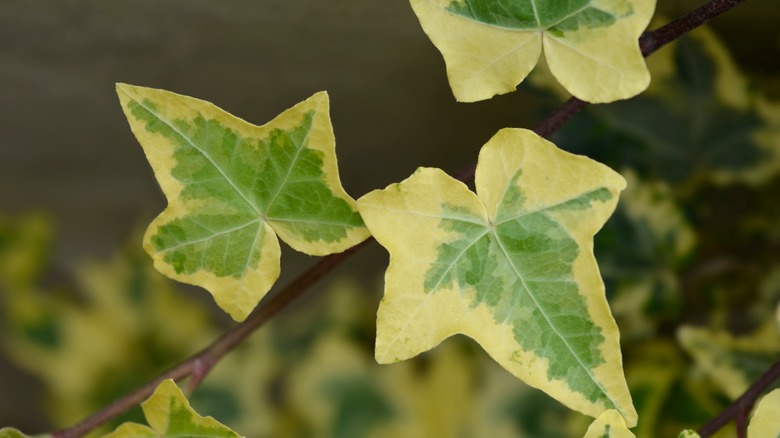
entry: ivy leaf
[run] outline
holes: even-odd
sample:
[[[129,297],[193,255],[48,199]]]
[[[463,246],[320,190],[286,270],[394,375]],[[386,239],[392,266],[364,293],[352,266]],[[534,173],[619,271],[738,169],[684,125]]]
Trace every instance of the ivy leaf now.
[[[189,403],[182,392],[171,379],[162,382],[157,388],[150,398],[141,404],[146,419],[151,427],[144,426],[136,423],[125,423],[112,433],[104,436],[104,438],[176,437],[186,436],[209,437],[222,437],[239,438],[237,434],[211,417],[202,417],[192,410]]]
[[[36,435],[35,437],[31,437],[22,433],[16,429],[7,427],[0,429],[0,438],[43,438],[50,437],[50,435]]]
[[[761,399],[752,417],[747,429],[748,438],[776,437],[780,436],[780,422],[777,421],[780,414],[780,389],[775,389]]]
[[[693,228],[686,219],[682,209],[673,196],[671,187],[661,181],[645,181],[640,179],[633,170],[628,169],[622,172],[628,184],[615,213],[600,232],[600,238],[595,248],[595,253],[608,289],[612,292],[608,300],[621,331],[621,339],[633,341],[654,336],[659,325],[674,318],[681,310],[681,290],[675,269],[681,265],[697,245],[697,237]]]
[[[583,436],[590,422],[588,418],[567,408],[543,393],[522,383],[494,363],[477,356],[480,367],[478,370],[481,383],[474,395],[477,410],[475,432],[475,436],[496,438],[539,437],[562,438]]]
[[[636,407],[639,414],[639,422],[633,432],[639,438],[651,438],[665,435],[658,432],[660,425],[664,423],[664,418],[661,411],[665,402],[670,396],[673,385],[683,371],[683,362],[679,349],[674,343],[657,340],[640,344],[632,343],[631,360],[626,367],[626,373],[629,386]]]
[[[2,338],[3,354],[27,372],[33,374],[44,383],[46,413],[54,426],[65,426],[75,418],[84,417],[153,377],[163,367],[194,352],[217,334],[220,329],[209,318],[209,314],[201,301],[189,300],[173,287],[173,283],[156,271],[137,243],[119,251],[110,261],[75,261],[75,270],[66,274],[76,280],[72,287],[79,300],[55,290],[9,290]],[[123,420],[137,419],[141,410],[133,409]]]
[[[590,426],[583,438],[635,438],[635,435],[628,430],[622,416],[617,411],[610,409],[601,414]]]
[[[609,102],[634,96],[648,87],[650,77],[638,44],[638,38],[651,19],[656,0],[622,0],[608,1],[578,0],[563,2],[554,0],[410,0],[425,32],[444,57],[451,87],[458,101],[473,102],[513,91],[535,66],[543,49],[549,69],[567,91],[580,99],[595,103]]]
[[[667,179],[678,192],[682,189],[688,191],[710,181],[720,184],[740,183],[763,184],[780,171],[780,104],[767,99],[742,74],[723,43],[707,28],[701,28],[664,47],[647,60],[654,81],[646,91],[635,98],[610,105],[592,106],[556,133],[553,138],[558,144],[569,143],[574,151],[587,151],[589,156],[614,166],[629,166],[637,169],[643,177]],[[550,77],[538,68],[530,81],[547,91],[552,91]]]
[[[678,332],[678,338],[682,347],[693,357],[698,367],[703,370],[733,401],[740,396],[774,363],[780,350],[780,337],[773,322],[770,322],[749,335],[735,338],[726,332],[690,327],[682,327]]]
[[[150,225],[144,238],[144,247],[154,260],[156,268],[171,278],[206,288],[220,306],[237,321],[244,320],[278,278],[280,250],[276,235],[295,249],[310,255],[322,255],[340,252],[367,238],[368,234],[351,198],[344,191],[339,180],[335,154],[335,142],[328,112],[329,102],[326,92],[319,92],[261,127],[252,125],[204,101],[161,90],[118,84],[117,92],[131,127],[142,147],[170,204]]]
[[[700,436],[696,431],[689,429],[685,430],[684,430],[679,434],[678,438],[700,438]]]
[[[439,169],[421,168],[405,181],[368,194],[358,200],[358,208],[374,236],[392,255],[385,279],[385,296],[378,310],[375,358],[380,364],[405,360],[433,347],[452,334],[463,333],[477,340],[495,360],[517,377],[545,391],[569,407],[595,417],[607,409],[617,409],[633,427],[637,418],[622,371],[617,329],[604,296],[604,288],[592,251],[592,237],[613,211],[626,180],[612,170],[589,159],[564,152],[530,131],[518,129],[503,129],[482,148],[476,174],[476,195]]]

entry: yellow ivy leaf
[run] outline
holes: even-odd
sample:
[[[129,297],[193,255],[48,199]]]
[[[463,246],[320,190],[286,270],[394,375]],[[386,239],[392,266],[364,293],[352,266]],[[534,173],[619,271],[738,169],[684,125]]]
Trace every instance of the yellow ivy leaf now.
[[[280,249],[276,235],[297,250],[313,256],[340,252],[366,239],[369,235],[351,199],[340,184],[335,154],[335,141],[330,120],[328,95],[322,92],[287,110],[265,126],[256,126],[229,114],[208,102],[161,90],[118,84],[117,92],[132,130],[142,147],[169,202],[168,206],[150,225],[144,238],[144,247],[152,257],[158,270],[173,279],[204,287],[213,295],[218,305],[238,321],[244,320],[279,277]]]
[[[562,2],[553,0],[411,0],[411,4],[425,32],[444,57],[451,87],[457,100],[471,102],[490,98],[495,95],[511,92],[533,70],[543,50],[550,70],[567,91],[580,99],[596,103],[609,102],[634,96],[648,87],[650,77],[638,44],[638,38],[651,19],[655,6],[655,0],[581,0]]]
[[[617,411],[610,409],[601,414],[590,426],[583,438],[635,438],[634,434],[629,431],[622,416]]]
[[[29,436],[24,434],[18,430],[13,428],[2,428],[0,431],[0,438],[47,438],[52,435],[43,435]]]
[[[736,338],[724,331],[703,329],[691,327],[682,327],[678,332],[678,338],[683,348],[692,355],[697,365],[701,369],[733,400],[741,396],[753,382],[771,366],[780,350],[780,336],[777,332],[774,322],[770,322],[750,335]]]
[[[619,157],[621,165],[641,169],[644,175],[663,178],[672,183],[677,193],[689,193],[706,181],[722,184],[745,183],[753,185],[765,183],[780,171],[780,104],[768,99],[744,76],[722,42],[705,25],[665,46],[648,58],[647,64],[653,79],[651,85],[638,97],[610,105],[592,106],[578,117],[579,125],[565,127],[555,135],[561,142],[566,141],[602,160],[616,159],[613,145],[631,140],[631,145]],[[561,100],[568,98],[555,84],[555,79],[544,68],[536,68],[529,79],[535,86],[554,94]],[[660,26],[665,21],[657,20],[653,27]]]
[[[476,194],[438,169],[422,168],[405,181],[368,194],[358,200],[358,208],[374,236],[392,255],[385,279],[385,295],[378,312],[375,358],[381,363],[398,362],[430,349],[452,334],[462,333],[474,338],[502,366],[527,383],[543,390],[569,407],[595,417],[607,409],[618,409],[633,427],[637,416],[623,375],[617,328],[604,296],[604,286],[592,252],[593,236],[613,211],[626,180],[612,170],[585,157],[566,153],[527,129],[503,129],[482,148],[476,173]]]
[[[144,426],[134,423],[125,423],[104,438],[181,437],[220,437],[239,438],[237,434],[211,417],[202,417],[192,410],[189,403],[182,392],[171,379],[162,382],[157,388],[150,398],[143,402],[141,406],[147,421],[151,427]]]
[[[380,367],[372,362],[369,354],[334,329],[322,335],[307,358],[291,377],[291,402],[303,415],[313,435],[319,437],[337,437],[350,436],[372,438],[397,437],[412,438],[455,437],[472,428],[475,397],[471,364],[456,348],[443,348],[432,353],[424,371],[410,364],[393,367]],[[479,436],[478,432],[467,436]]]
[[[748,426],[748,438],[759,438],[780,437],[780,421],[777,420],[780,416],[780,389],[775,389],[761,399],[756,409]]]

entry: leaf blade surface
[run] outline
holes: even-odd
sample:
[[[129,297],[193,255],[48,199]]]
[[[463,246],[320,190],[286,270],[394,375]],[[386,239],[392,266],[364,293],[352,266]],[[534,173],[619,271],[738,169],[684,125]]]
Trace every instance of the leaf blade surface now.
[[[139,141],[169,202],[168,207],[152,222],[144,238],[144,247],[154,260],[156,268],[166,275],[179,281],[202,286],[211,292],[218,304],[236,320],[243,320],[278,278],[280,251],[277,235],[296,250],[312,255],[323,255],[342,251],[367,238],[368,234],[352,200],[341,187],[335,156],[335,142],[328,112],[328,96],[322,92],[287,110],[265,126],[252,125],[204,101],[161,90],[118,84],[117,91],[132,130]]]
[[[780,413],[780,389],[775,389],[766,395],[760,400],[748,426],[747,433],[748,438],[775,437],[780,436],[780,424],[777,420]]]
[[[538,0],[411,0],[411,4],[424,30],[444,58],[451,87],[457,100],[469,102],[487,99],[495,95],[513,91],[535,66],[543,49],[552,72],[565,88],[575,96],[590,102],[609,102],[634,96],[644,90],[649,85],[649,75],[638,45],[638,37],[647,26],[653,13],[656,0],[624,0],[602,1],[576,0],[567,2]]]
[[[592,254],[592,237],[614,209],[625,181],[613,171],[588,159],[563,152],[529,131],[504,129],[481,150],[476,176],[477,195],[438,169],[422,168],[404,182],[371,193],[358,200],[358,207],[374,237],[392,254],[386,276],[386,293],[378,311],[376,357],[380,364],[402,360],[432,348],[451,334],[462,333],[476,339],[491,356],[514,375],[572,407],[595,417],[608,408],[619,409],[632,425],[637,419],[622,373],[617,330],[604,297],[604,287]]]
[[[124,423],[113,432],[103,438],[120,438],[163,437],[240,438],[239,435],[211,417],[202,417],[193,410],[183,393],[173,381],[169,379],[162,382],[148,399],[140,404],[150,427],[134,423]]]

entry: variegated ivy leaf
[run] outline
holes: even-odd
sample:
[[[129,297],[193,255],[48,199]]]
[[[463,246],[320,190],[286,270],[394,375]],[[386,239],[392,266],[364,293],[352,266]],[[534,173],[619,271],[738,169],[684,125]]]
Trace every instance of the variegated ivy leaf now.
[[[638,38],[651,19],[655,6],[655,0],[572,0],[564,2],[556,0],[410,0],[424,30],[444,57],[451,87],[457,100],[469,102],[487,99],[495,95],[511,92],[533,70],[543,50],[548,67],[565,89],[578,98],[592,102],[609,102],[634,96],[648,87],[650,77],[638,44]]]
[[[775,389],[761,399],[752,417],[747,430],[748,438],[755,438],[780,437],[780,421],[777,420],[780,415],[780,389]]]
[[[2,428],[0,431],[0,438],[35,438],[24,434],[18,430],[13,428]],[[45,438],[51,435],[38,435],[37,438]]]
[[[202,417],[192,410],[189,403],[182,392],[171,379],[162,382],[149,399],[142,403],[141,406],[147,421],[151,427],[146,426],[135,423],[125,423],[104,438],[182,437],[219,437],[240,438],[237,434],[211,417]]]
[[[170,205],[150,225],[144,238],[144,246],[154,260],[156,268],[172,279],[204,287],[211,292],[218,304],[236,320],[243,320],[278,278],[280,253],[276,234],[296,250],[312,255],[323,255],[342,251],[367,238],[368,234],[351,198],[344,191],[339,180],[327,93],[322,92],[291,108],[266,125],[256,126],[229,114],[207,102],[165,91],[120,84],[116,88],[133,132],[141,144]]]
[[[601,414],[590,426],[583,438],[635,438],[634,434],[627,428],[623,418],[617,411],[610,409]]]
[[[386,275],[385,295],[378,312],[375,356],[381,364],[405,360],[433,347],[452,334],[463,333],[477,340],[495,360],[517,377],[546,392],[568,406],[595,417],[607,409],[618,409],[630,425],[636,424],[636,415],[623,374],[617,329],[605,299],[603,284],[592,251],[592,238],[613,211],[626,180],[612,170],[589,159],[564,152],[529,130],[503,129],[481,150],[476,175],[476,195],[439,169],[421,168],[405,181],[368,194],[358,200],[358,208],[372,233],[392,255]]]

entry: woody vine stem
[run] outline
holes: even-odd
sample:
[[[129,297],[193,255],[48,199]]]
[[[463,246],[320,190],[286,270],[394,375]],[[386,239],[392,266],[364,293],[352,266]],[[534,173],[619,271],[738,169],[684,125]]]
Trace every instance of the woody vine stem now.
[[[166,379],[181,380],[189,378],[186,388],[190,392],[198,386],[215,364],[273,317],[284,309],[330,271],[359,251],[374,239],[370,239],[343,252],[325,257],[278,293],[261,304],[244,322],[237,324],[204,349],[148,382],[73,426],[53,433],[53,438],[72,438],[81,437],[120,415],[150,396],[159,383]],[[747,0],[711,0],[706,4],[655,30],[643,33],[638,42],[643,55],[647,57],[668,43],[677,39],[715,17]],[[731,420],[736,418],[738,424],[744,424],[750,409],[757,399],[780,375],[780,362],[778,362],[733,404],[700,430],[702,438],[709,436]],[[548,137],[589,103],[576,98],[571,98],[538,124],[533,130],[542,137]],[[473,181],[476,162],[455,175],[461,182]]]

